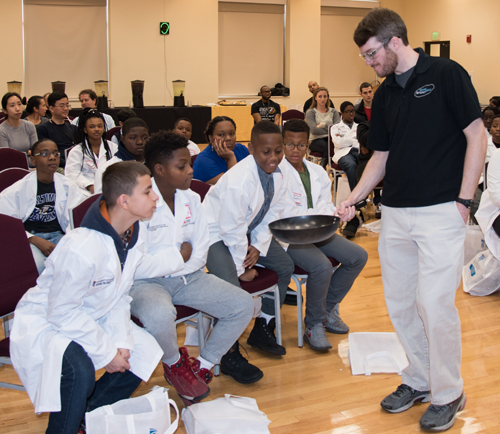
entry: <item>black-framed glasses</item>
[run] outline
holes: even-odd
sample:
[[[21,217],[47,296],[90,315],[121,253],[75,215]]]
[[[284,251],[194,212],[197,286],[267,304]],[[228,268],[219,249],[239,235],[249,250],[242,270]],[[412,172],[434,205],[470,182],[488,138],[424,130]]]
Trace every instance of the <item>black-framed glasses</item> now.
[[[33,156],[50,157],[48,156],[52,155],[57,158],[61,156],[61,153],[58,151],[48,152],[50,151],[43,151],[41,152],[33,155]]]
[[[63,104],[55,105],[55,107],[63,109],[67,108],[71,109],[71,104],[67,103],[68,104]]]
[[[348,110],[344,110],[343,113],[350,114],[351,114],[355,113],[355,109],[350,109]]]
[[[285,143],[285,148],[290,151],[292,151],[296,148],[301,151],[307,149],[308,145],[306,144],[299,144],[287,143],[286,145]]]
[[[363,60],[368,61],[372,61],[377,53],[378,53],[384,46],[385,48],[392,38],[390,38],[390,39],[386,41],[381,45],[377,48],[371,51],[371,52],[359,54],[359,55]]]

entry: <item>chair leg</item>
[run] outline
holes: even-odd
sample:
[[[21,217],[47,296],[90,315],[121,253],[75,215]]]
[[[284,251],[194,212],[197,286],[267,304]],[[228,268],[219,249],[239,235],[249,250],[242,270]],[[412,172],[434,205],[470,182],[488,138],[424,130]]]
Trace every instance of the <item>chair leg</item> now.
[[[276,327],[277,343],[280,345],[282,345],[281,321],[280,302],[280,297],[278,285],[276,285],[274,291],[275,314]]]
[[[203,315],[201,311],[200,311],[197,316],[197,320],[198,340],[200,355],[205,343],[204,340],[205,336],[203,324]]]
[[[298,339],[298,345],[301,349],[303,346],[303,329],[302,306],[302,287],[300,279],[296,275],[292,275],[291,278],[294,283],[296,287],[297,301],[297,317]]]

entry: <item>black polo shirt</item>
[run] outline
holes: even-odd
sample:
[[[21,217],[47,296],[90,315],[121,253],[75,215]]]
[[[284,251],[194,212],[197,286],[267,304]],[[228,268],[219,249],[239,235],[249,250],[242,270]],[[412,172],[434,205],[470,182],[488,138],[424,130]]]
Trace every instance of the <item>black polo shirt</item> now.
[[[395,81],[395,74],[389,75],[376,92],[373,102],[368,148],[379,151],[390,151],[387,160],[382,199],[382,204],[393,207],[414,207],[429,206],[456,200],[460,191],[467,143],[463,130],[472,122],[481,116],[477,95],[467,72],[457,63],[448,59],[431,57],[418,48],[419,57],[413,72],[404,89]]]

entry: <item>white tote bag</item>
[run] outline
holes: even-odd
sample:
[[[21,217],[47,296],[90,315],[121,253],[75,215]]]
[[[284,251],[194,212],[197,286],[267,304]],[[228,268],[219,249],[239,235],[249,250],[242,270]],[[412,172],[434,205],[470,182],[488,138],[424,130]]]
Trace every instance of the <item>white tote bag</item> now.
[[[478,225],[467,225],[466,230],[464,246],[464,265],[468,264],[478,253],[483,251],[487,249],[485,242],[485,238],[483,233],[481,229]]]
[[[154,387],[150,393],[139,397],[122,400],[110,405],[100,407],[86,414],[86,430],[87,434],[172,434],[177,430],[179,419],[179,411],[175,402],[168,397],[168,390],[160,387]],[[175,421],[171,424],[170,411],[170,405],[174,407],[177,415]]]
[[[487,250],[477,254],[467,265],[463,267],[462,276],[463,290],[471,295],[480,296],[490,295],[500,289],[500,262],[493,256],[489,250]]]
[[[352,371],[352,375],[371,375],[371,373],[396,373],[400,376],[402,371],[408,364],[408,360],[405,352],[396,334],[390,333],[361,332],[359,333],[349,333],[349,357]]]
[[[256,400],[252,398],[242,397],[226,394],[225,397],[192,405],[182,411],[182,418],[187,434],[270,434],[268,427],[271,421],[267,418],[266,414],[259,410]]]

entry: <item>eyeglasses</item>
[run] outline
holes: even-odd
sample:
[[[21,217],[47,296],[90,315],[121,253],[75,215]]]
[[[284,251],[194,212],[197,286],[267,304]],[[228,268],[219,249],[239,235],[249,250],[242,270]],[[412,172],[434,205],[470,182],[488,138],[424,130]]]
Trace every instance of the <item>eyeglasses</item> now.
[[[355,113],[355,110],[354,109],[350,109],[348,110],[344,110],[343,114],[344,113],[349,114]]]
[[[60,157],[61,153],[58,151],[51,152],[47,151],[45,151],[32,155],[35,156],[48,157],[51,155],[52,155],[57,158],[58,157]]]
[[[299,144],[287,143],[286,145],[285,143],[285,148],[290,151],[292,151],[296,148],[301,151],[307,149],[308,145],[306,144]]]
[[[71,106],[68,102],[68,104],[64,104],[56,105],[55,107],[63,109],[66,108],[71,108]]]
[[[390,38],[390,39],[383,43],[382,44],[382,45],[375,49],[370,52],[366,53],[359,54],[360,57],[365,61],[372,61],[377,53],[378,53],[384,46],[385,48],[392,38]]]

